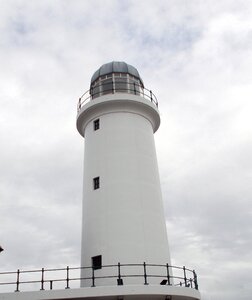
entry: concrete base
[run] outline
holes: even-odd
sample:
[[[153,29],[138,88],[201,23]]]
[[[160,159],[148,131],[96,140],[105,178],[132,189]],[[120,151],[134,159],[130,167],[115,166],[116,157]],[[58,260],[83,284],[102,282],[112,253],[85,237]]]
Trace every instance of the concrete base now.
[[[151,286],[135,285],[129,286],[116,286],[80,288],[75,289],[55,290],[28,292],[20,292],[4,293],[0,294],[0,300],[51,300],[70,299],[75,300],[79,299],[92,300],[96,299],[103,300],[101,299],[112,300],[159,300],[200,300],[200,294],[197,290],[190,288],[181,287],[165,286]]]

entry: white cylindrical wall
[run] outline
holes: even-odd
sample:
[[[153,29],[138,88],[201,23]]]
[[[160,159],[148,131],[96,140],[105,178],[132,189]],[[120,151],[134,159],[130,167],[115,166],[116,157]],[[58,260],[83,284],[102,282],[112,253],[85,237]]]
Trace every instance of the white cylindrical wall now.
[[[120,105],[117,109],[112,105],[107,105],[105,109],[99,108],[99,112],[89,112],[87,117],[80,122],[85,140],[83,198],[83,216],[81,260],[83,266],[92,266],[91,258],[98,255],[102,255],[102,264],[107,265],[120,263],[125,264],[139,263],[160,264],[170,263],[168,244],[157,161],[154,141],[153,126],[150,119],[146,113],[140,109],[129,108],[121,103],[125,100],[121,100]],[[116,268],[109,270],[105,268],[95,271],[97,276],[112,274],[116,275]],[[93,180],[96,176],[100,178],[100,189],[93,190]],[[138,270],[123,268],[122,273],[143,273],[142,267]],[[143,278],[135,278],[124,282],[135,283],[143,282]],[[95,131],[93,121],[99,119],[100,128]],[[91,275],[90,271],[83,269],[81,276],[86,277]],[[99,285],[106,285],[112,282],[105,279],[99,281]],[[133,102],[143,102],[142,97],[135,97]],[[82,286],[90,286],[90,281],[83,281]],[[96,106],[95,102],[88,105]],[[153,108],[154,114],[158,112]],[[158,271],[153,269],[152,273]],[[166,274],[163,268],[162,273]],[[151,110],[151,102],[149,106]]]

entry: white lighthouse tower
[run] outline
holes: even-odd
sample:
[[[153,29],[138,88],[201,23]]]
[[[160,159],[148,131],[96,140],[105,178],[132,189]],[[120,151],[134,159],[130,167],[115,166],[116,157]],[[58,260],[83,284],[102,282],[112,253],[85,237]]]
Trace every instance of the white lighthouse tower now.
[[[153,133],[158,129],[160,122],[157,104],[142,97],[143,93],[143,82],[135,68],[123,62],[112,62],[102,66],[93,76],[91,82],[91,101],[82,107],[79,112],[77,122],[78,131],[85,139],[83,202],[82,250],[81,254],[82,266],[87,266],[96,264],[109,265],[119,262],[130,264],[135,264],[141,262],[151,262],[157,264],[170,263],[169,251],[166,230],[160,184]],[[101,274],[108,271],[104,269],[100,271]],[[84,268],[83,277],[87,274]]]
[[[18,270],[14,272],[0,272],[0,287],[15,286],[15,292],[0,293],[0,299],[9,300],[82,300],[200,300],[196,272],[185,267],[171,265],[157,162],[154,140],[154,133],[159,129],[160,119],[157,99],[151,91],[146,89],[138,71],[133,67],[123,62],[113,62],[103,65],[94,73],[89,90],[78,100],[77,129],[85,140],[83,191],[83,215],[81,261],[81,267],[70,267],[54,269]],[[35,291],[24,290],[29,284],[40,289]],[[80,286],[72,287],[80,280]]]
[[[81,287],[90,286],[90,279],[93,286],[132,286],[145,284],[141,294],[147,296],[150,291],[145,286],[158,288],[155,293],[163,299],[163,295],[177,295],[172,289],[178,289],[173,286],[176,278],[171,267],[158,168],[154,140],[154,133],[158,130],[160,123],[160,117],[158,109],[158,103],[151,91],[145,89],[144,84],[136,68],[124,62],[111,62],[101,66],[94,74],[92,78],[88,97],[82,96],[79,103],[77,121],[77,128],[79,132],[85,139],[83,194],[83,216],[81,262]],[[190,279],[186,277],[186,270],[184,266],[183,273],[184,283],[179,283],[179,295],[185,297],[180,299],[199,299],[196,282],[196,289],[188,289],[191,280],[195,285],[195,276]],[[164,284],[166,288],[164,293]]]

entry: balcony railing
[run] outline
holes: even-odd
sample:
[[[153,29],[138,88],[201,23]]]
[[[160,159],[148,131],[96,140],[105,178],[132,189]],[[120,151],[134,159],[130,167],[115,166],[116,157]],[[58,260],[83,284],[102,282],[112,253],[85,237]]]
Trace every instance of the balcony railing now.
[[[135,284],[152,285],[157,284],[169,286],[174,286],[192,288],[198,290],[198,284],[196,272],[185,267],[171,266],[167,264],[163,265],[151,264],[144,263],[140,264],[129,264],[103,265],[100,270],[93,267],[71,267],[52,269],[22,270],[19,269],[14,272],[0,272],[0,293],[5,292],[10,292],[10,285],[12,287],[11,291],[20,292],[18,291],[37,290],[66,289],[79,287],[81,282],[83,286],[92,287],[110,285],[114,286],[127,285],[127,280],[130,280],[132,285],[136,280]],[[88,276],[84,277],[80,277],[80,270],[84,270],[87,271]],[[99,280],[103,279],[103,284],[99,284]],[[103,272],[103,275],[99,274],[102,268]]]
[[[107,82],[102,82],[97,84],[93,86],[87,91],[79,98],[77,108],[77,112],[79,112],[82,107],[91,100],[94,100],[99,97],[105,95],[109,94],[122,93],[126,93],[140,96],[155,104],[157,108],[158,106],[158,101],[156,97],[151,90],[149,90],[145,88],[137,83],[133,82],[134,83],[128,83],[124,81],[112,80],[110,82],[106,83]]]

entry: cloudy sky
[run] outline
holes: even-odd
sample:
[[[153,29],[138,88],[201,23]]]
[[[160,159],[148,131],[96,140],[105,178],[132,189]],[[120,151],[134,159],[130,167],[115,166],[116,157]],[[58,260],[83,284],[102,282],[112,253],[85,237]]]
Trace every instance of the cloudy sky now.
[[[252,104],[252,2],[248,0],[175,0],[138,1],[122,0],[84,1],[76,0],[10,1],[0,0],[0,165],[0,244],[6,250],[0,254],[1,271],[47,267],[76,266],[80,264],[81,208],[82,195],[83,140],[75,128],[76,104],[79,96],[88,89],[92,73],[104,63],[115,60],[125,61],[138,69],[147,88],[152,89],[158,98],[161,117],[161,126],[155,137],[172,260],[174,265],[184,265],[197,270],[203,300],[250,300],[252,293],[251,281],[252,277]]]

